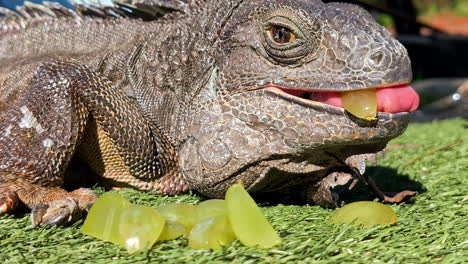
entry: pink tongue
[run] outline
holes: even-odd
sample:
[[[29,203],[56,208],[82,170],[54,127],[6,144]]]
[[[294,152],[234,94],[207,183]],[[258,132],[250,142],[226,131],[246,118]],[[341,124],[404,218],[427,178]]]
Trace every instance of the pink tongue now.
[[[380,112],[394,113],[403,112],[414,112],[418,108],[419,104],[419,96],[411,86],[407,85],[401,85],[392,87],[377,89],[377,93],[378,107],[377,111]]]
[[[408,85],[402,85],[398,86],[395,86],[383,88],[378,88],[376,93],[378,102],[377,103],[378,112],[394,113],[405,112],[412,112],[416,110],[419,104],[419,97],[412,87]],[[317,101],[334,106],[343,108],[340,93],[334,92],[318,92],[311,95],[311,100]]]

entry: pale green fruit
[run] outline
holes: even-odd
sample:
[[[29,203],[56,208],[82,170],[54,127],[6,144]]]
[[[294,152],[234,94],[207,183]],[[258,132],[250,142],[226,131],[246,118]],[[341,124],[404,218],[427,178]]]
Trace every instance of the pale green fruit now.
[[[221,215],[225,215],[227,214],[226,209],[226,204],[225,200],[219,199],[211,199],[202,202],[195,206],[194,213],[195,220],[197,223],[209,218]]]
[[[365,89],[367,90],[350,91],[341,93],[342,104],[345,109],[353,115],[362,119],[372,120],[376,118],[377,112],[377,102],[376,89]]]
[[[172,204],[167,204],[156,208],[161,215],[169,222],[175,222],[180,224],[184,226],[186,231],[187,236],[195,223],[194,214],[193,216],[195,206],[191,204],[177,203],[170,203]]]
[[[185,227],[181,224],[174,222],[166,221],[166,223],[162,233],[159,238],[159,240],[169,240],[177,238],[188,233],[188,232]]]
[[[397,222],[397,217],[395,213],[392,208],[386,205],[377,202],[365,201],[361,201],[348,204],[336,210],[330,219],[331,223],[348,224],[353,224],[360,225],[366,227],[376,225],[380,225],[393,224]]]
[[[233,242],[236,238],[232,230],[228,219],[226,215],[219,215],[214,217],[208,218],[196,224],[191,231],[189,237],[189,247],[196,249],[220,249],[224,246],[229,244]]]
[[[162,232],[166,220],[152,207],[140,205],[134,205],[124,209],[121,214],[119,226],[119,231],[127,249],[130,254],[146,249],[150,249],[157,240]]]
[[[226,195],[227,214],[233,230],[236,236],[244,245],[249,247],[270,248],[281,243],[281,239],[265,217],[260,209],[244,188],[242,184],[234,184],[227,190]]]
[[[111,242],[115,244],[122,245],[124,244],[119,232],[120,215],[123,210],[132,205],[129,201],[115,193],[105,193],[93,204],[84,222],[81,232],[84,234],[92,236],[96,238]]]

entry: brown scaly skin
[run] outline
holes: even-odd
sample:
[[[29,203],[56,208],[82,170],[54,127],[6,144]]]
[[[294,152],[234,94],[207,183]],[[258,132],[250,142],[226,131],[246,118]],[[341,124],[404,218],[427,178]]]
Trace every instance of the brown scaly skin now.
[[[179,1],[177,11],[153,21],[88,17],[54,6],[47,7],[55,18],[31,7],[24,12],[41,14],[28,19],[12,13],[0,21],[0,111],[0,214],[14,210],[18,205],[32,209],[33,226],[72,223],[96,197],[88,188],[68,193],[61,189],[71,158],[78,156],[89,164],[106,187],[127,187],[158,193],[173,194],[192,189],[211,197],[221,197],[229,186],[240,179],[252,193],[293,193],[305,200],[327,206],[334,206],[339,198],[332,188],[348,184],[365,170],[364,162],[385,147],[386,143],[403,132],[408,122],[408,113],[390,114],[379,113],[377,121],[367,122],[352,117],[342,109],[268,89],[272,86],[310,91],[345,91],[409,82],[411,78],[410,63],[405,49],[365,11],[353,5],[341,4],[324,4],[319,1],[258,0],[254,1]],[[295,38],[290,41],[278,29],[294,34]],[[161,1],[146,1],[157,5]]]

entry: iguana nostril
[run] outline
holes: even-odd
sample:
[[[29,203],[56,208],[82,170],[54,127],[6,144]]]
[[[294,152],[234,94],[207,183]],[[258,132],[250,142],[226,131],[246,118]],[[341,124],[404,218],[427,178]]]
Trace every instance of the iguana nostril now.
[[[374,65],[379,66],[382,61],[384,57],[384,54],[380,51],[373,53],[369,58],[370,62]]]

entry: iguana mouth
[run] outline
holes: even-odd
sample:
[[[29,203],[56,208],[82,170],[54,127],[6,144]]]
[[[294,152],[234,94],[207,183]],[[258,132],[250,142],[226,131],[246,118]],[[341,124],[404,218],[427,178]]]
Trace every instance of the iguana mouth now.
[[[412,87],[407,84],[399,84],[397,85],[391,85],[372,88],[375,89],[377,101],[377,112],[390,113],[415,112],[419,104],[419,96]],[[343,108],[342,97],[343,92],[327,91],[316,91],[308,89],[303,89],[289,88],[272,85],[265,88],[264,89],[287,99],[298,100],[302,103],[310,103],[314,104],[321,103],[339,108]],[[365,89],[359,89],[355,91],[357,92]]]

